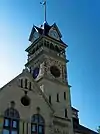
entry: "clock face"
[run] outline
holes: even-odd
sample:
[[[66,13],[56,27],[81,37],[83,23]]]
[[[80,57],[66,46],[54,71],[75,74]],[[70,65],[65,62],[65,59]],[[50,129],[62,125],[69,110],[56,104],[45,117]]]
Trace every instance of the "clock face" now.
[[[51,66],[50,69],[51,74],[55,77],[55,78],[60,77],[60,70],[55,66]]]
[[[56,39],[59,39],[58,33],[54,30],[51,30],[50,32],[50,36],[51,36]]]
[[[39,67],[36,67],[33,71],[33,78],[36,79],[39,73]]]
[[[34,40],[35,40],[39,38],[39,33],[38,32],[34,32],[33,36]]]

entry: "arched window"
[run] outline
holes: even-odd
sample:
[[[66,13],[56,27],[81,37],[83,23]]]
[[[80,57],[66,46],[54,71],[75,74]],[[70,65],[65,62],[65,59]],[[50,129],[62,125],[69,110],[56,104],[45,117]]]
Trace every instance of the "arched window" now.
[[[20,120],[19,112],[15,109],[11,107],[12,108],[8,108],[5,112],[4,115],[4,119],[3,130],[3,134],[18,134],[19,132],[19,118]]]
[[[45,122],[43,118],[40,114],[36,114],[32,116],[31,123],[31,134],[44,134],[44,132]]]

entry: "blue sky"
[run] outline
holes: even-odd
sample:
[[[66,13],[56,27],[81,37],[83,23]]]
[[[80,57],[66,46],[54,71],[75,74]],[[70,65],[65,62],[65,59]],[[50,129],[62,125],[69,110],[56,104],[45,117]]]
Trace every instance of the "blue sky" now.
[[[100,53],[100,7],[100,0],[47,0],[47,20],[49,24],[53,24],[55,21],[58,26],[63,36],[62,38],[69,46],[66,53],[69,60],[68,67],[68,74],[69,82],[72,86],[71,91],[72,103],[75,107],[79,109],[80,123],[95,130],[100,123],[100,104],[99,106],[100,98],[100,59],[99,61]],[[1,61],[0,68],[0,87],[7,83],[9,81],[21,72],[27,60],[27,55],[24,50],[29,46],[28,38],[33,24],[40,25],[44,22],[43,11],[43,7],[39,4],[42,0],[0,0],[0,63]]]

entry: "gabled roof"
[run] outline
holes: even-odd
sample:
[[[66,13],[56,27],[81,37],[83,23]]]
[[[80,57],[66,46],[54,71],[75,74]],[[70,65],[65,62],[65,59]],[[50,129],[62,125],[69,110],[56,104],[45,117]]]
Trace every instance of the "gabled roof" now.
[[[40,88],[37,83],[33,78],[31,74],[28,70],[29,69],[23,69],[23,72],[21,73],[9,82],[0,89],[0,93],[1,92],[6,88],[4,87],[11,85],[14,81],[19,80],[17,79],[23,76],[29,77],[29,79],[31,79],[34,84],[34,86],[36,89],[37,91],[38,89],[39,94],[42,95],[42,96],[47,104],[50,108],[52,111],[53,113],[54,111],[54,109],[53,109],[51,104],[49,102],[47,98]],[[33,92],[34,92],[34,91],[33,90]]]
[[[31,41],[34,33],[36,30],[41,36],[43,33],[43,29],[38,27],[34,25],[33,26],[29,37],[29,41]]]
[[[77,125],[75,129],[74,127],[74,131],[82,134],[100,134],[98,133],[97,132],[90,129],[86,127],[81,125]]]
[[[50,29],[53,27],[56,29],[60,37],[60,41],[58,42],[60,42],[67,46],[61,39],[62,36],[55,22],[54,24],[50,26],[47,22],[44,22],[42,26],[41,24],[41,27],[36,27],[38,26],[33,25],[30,36],[29,37],[29,41],[31,41],[33,36],[34,32],[37,30],[40,35],[44,35],[50,37],[48,34]],[[56,40],[55,38],[54,40]],[[57,39],[57,41],[58,41],[58,40]]]
[[[34,29],[35,25],[33,25],[29,38],[29,40],[30,42],[35,31],[35,27]]]

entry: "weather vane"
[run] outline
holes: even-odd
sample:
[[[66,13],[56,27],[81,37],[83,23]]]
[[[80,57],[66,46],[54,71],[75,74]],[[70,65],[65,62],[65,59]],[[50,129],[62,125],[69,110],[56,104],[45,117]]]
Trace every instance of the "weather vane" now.
[[[44,2],[40,2],[40,4],[44,5],[44,20],[46,23],[46,0],[42,1]]]

